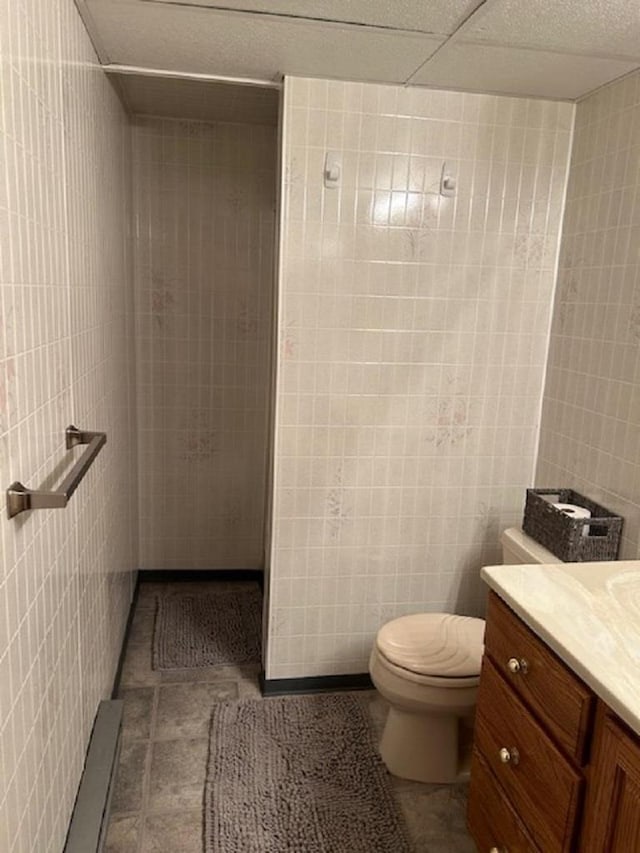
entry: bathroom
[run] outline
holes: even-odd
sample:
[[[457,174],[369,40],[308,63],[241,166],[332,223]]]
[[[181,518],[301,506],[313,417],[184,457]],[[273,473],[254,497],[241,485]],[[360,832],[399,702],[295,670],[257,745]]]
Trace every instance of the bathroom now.
[[[63,434],[67,425],[106,432],[108,440],[65,509],[0,515],[0,851],[60,851],[64,847],[98,704],[112,694],[138,572],[264,571],[265,609],[263,680],[275,692],[303,679],[335,679],[348,687],[364,675],[376,630],[394,617],[430,610],[483,616],[487,594],[479,567],[499,563],[501,531],[520,524],[526,487],[569,485],[625,517],[620,557],[636,561],[640,543],[640,285],[639,281],[640,23],[634,4],[581,4],[580,19],[569,4],[543,3],[535,14],[506,1],[398,4],[396,21],[355,2],[347,22],[337,3],[306,3],[308,21],[286,1],[270,16],[261,2],[175,4],[161,0],[57,0],[43,8],[5,1],[0,12],[3,182],[1,239],[0,458],[6,481],[51,490],[69,469]],[[210,132],[233,159],[248,149],[224,136],[224,126],[245,134],[254,152],[237,171],[251,180],[225,189],[224,222],[252,219],[252,278],[234,272],[188,224],[217,211],[208,201],[186,203],[177,186],[181,153]],[[194,104],[176,84],[242,89],[256,98],[243,119],[174,115]],[[184,300],[183,258],[167,239],[160,268],[149,266],[142,218],[163,215],[166,235],[189,234],[189,300]],[[338,154],[339,186],[324,187],[326,153]],[[161,136],[165,184],[155,183],[153,147]],[[215,273],[217,306],[206,304],[209,272]],[[441,194],[442,167],[456,185],[452,195]],[[222,320],[208,338],[199,332],[206,317]],[[162,106],[133,106],[136,92]],[[217,252],[240,245],[222,234]],[[230,388],[221,392],[210,355]],[[142,827],[132,849],[147,849]],[[242,391],[251,412],[236,413]]]

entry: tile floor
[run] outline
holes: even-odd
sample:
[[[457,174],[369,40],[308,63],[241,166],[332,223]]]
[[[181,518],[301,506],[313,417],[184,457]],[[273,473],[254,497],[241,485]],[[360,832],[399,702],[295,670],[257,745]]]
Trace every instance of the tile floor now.
[[[259,666],[226,666],[156,673],[150,666],[156,597],[181,588],[193,592],[210,588],[210,583],[141,583],[128,642],[118,696],[124,700],[123,742],[105,853],[202,853],[202,805],[207,753],[209,720],[213,703],[221,701],[261,696],[258,684]],[[466,786],[423,785],[393,778],[392,784],[405,816],[418,853],[474,853],[475,847],[465,829]],[[380,730],[386,711],[383,701],[372,690],[370,708],[374,725]]]

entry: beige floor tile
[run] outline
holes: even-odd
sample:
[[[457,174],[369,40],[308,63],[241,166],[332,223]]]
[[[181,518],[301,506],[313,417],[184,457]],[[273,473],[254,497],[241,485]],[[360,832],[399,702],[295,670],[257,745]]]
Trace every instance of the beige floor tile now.
[[[148,812],[153,813],[163,812],[170,810],[200,808],[202,804],[208,747],[208,738],[153,742],[149,786]]]
[[[143,645],[148,648],[153,635],[155,620],[155,605],[152,609],[147,609],[137,610],[132,621],[127,640],[128,647]]]
[[[128,816],[114,815],[111,820],[109,826],[106,840],[104,853],[137,853],[142,820],[140,815]]]
[[[238,699],[258,699],[262,698],[262,694],[260,688],[257,676],[252,677],[242,677],[237,681],[238,695]]]
[[[208,737],[212,708],[217,703],[238,698],[238,688],[234,681],[216,681],[209,683],[189,683],[161,686],[158,690],[158,701],[154,739],[172,740],[182,738]]]
[[[143,799],[143,787],[149,746],[149,742],[140,741],[122,744],[112,803],[112,810],[114,814],[121,813],[132,813],[139,812],[142,807]]]
[[[476,848],[466,829],[466,785],[432,785],[396,780],[394,784],[394,790],[406,820],[409,833],[420,851],[424,850],[430,853],[475,853]]]
[[[136,606],[136,615],[143,611],[155,611],[157,604],[157,597],[163,594],[166,584],[154,583],[144,583],[139,584]]]
[[[123,688],[118,691],[118,698],[124,701],[122,729],[123,739],[128,742],[134,740],[148,740],[151,735],[151,727],[155,687],[140,687],[138,688]]]
[[[200,810],[183,810],[179,811],[169,811],[162,814],[149,815],[145,822],[141,853],[202,853],[203,845],[202,814]]]
[[[248,665],[226,665],[207,667],[164,670],[159,672],[160,682],[165,683],[232,681],[244,679],[253,679],[257,683],[261,665],[247,664]]]
[[[153,686],[160,682],[160,674],[152,669],[151,647],[149,643],[147,646],[139,645],[128,647],[127,653],[122,671],[120,683],[120,687],[130,687]]]

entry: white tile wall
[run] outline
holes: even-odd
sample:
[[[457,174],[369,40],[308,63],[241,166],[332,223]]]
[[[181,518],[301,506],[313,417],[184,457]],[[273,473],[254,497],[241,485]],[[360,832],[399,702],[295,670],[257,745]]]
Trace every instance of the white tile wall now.
[[[129,405],[131,362],[125,316],[132,291],[126,242],[129,135],[125,114],[97,62],[72,0],[46,2],[0,2],[0,52],[3,58],[0,82],[0,465],[3,481],[0,485],[0,851],[61,851],[98,700],[110,693],[130,598],[132,570],[135,566],[135,458]],[[8,521],[3,492],[13,479],[22,479],[28,486],[53,487],[80,449],[69,455],[64,449],[64,428],[72,421],[82,428],[107,430],[109,442],[65,510],[32,512]]]
[[[136,118],[134,134],[134,187],[136,226],[136,321],[137,325],[141,567],[153,569],[260,568],[263,562],[267,436],[267,408],[272,391],[269,368],[272,331],[276,129],[268,126]]]
[[[578,105],[558,282],[544,402],[537,481],[540,486],[568,486],[595,499],[625,518],[621,557],[638,558],[640,549],[640,280],[638,273],[640,237],[640,72],[591,95]]]
[[[290,78],[286,79],[284,109],[284,168],[273,530],[267,678],[292,677],[365,671],[372,638],[383,621],[421,609],[481,613],[484,598],[478,576],[481,564],[499,561],[499,530],[520,520],[525,487],[531,485],[573,111],[571,104]],[[341,152],[344,179],[340,189],[323,189],[323,164],[326,150]],[[448,162],[459,186],[456,198],[442,198],[438,191],[443,160]]]

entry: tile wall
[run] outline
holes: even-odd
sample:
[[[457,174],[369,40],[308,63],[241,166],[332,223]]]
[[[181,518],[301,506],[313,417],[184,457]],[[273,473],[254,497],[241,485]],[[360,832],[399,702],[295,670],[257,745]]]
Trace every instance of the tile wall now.
[[[134,124],[135,269],[138,390],[141,569],[188,569],[261,568],[263,561],[267,435],[267,408],[271,394],[270,363],[272,328],[276,145],[276,128],[269,126],[137,118]]]
[[[130,262],[127,250],[129,130],[120,102],[100,69],[72,0],[39,3],[0,2],[0,171],[0,469],[4,478],[0,490],[0,851],[61,851],[98,702],[110,694],[132,591],[132,573],[137,561],[135,534],[135,450],[130,402],[132,361],[126,315],[132,316]],[[108,442],[65,510],[29,512],[9,521],[6,517],[5,488],[17,478],[32,487],[53,488],[82,450],[64,451],[64,429],[71,422],[82,428],[107,431]]]
[[[577,106],[575,132],[550,349],[536,481],[541,486],[575,488],[626,518],[621,556],[636,559],[640,554],[640,253],[640,73],[636,73],[586,98]]]
[[[371,642],[379,626],[390,618],[416,611],[445,609],[474,614],[483,611],[484,595],[478,576],[480,565],[499,561],[499,532],[521,519],[524,489],[532,483],[554,282],[574,109],[572,104],[305,79],[286,79],[284,109],[284,161],[273,531],[270,559],[271,589],[267,678],[294,677],[366,671]],[[322,187],[325,151],[340,152],[343,182],[339,190]],[[459,183],[455,198],[443,198],[438,190],[444,160]]]

